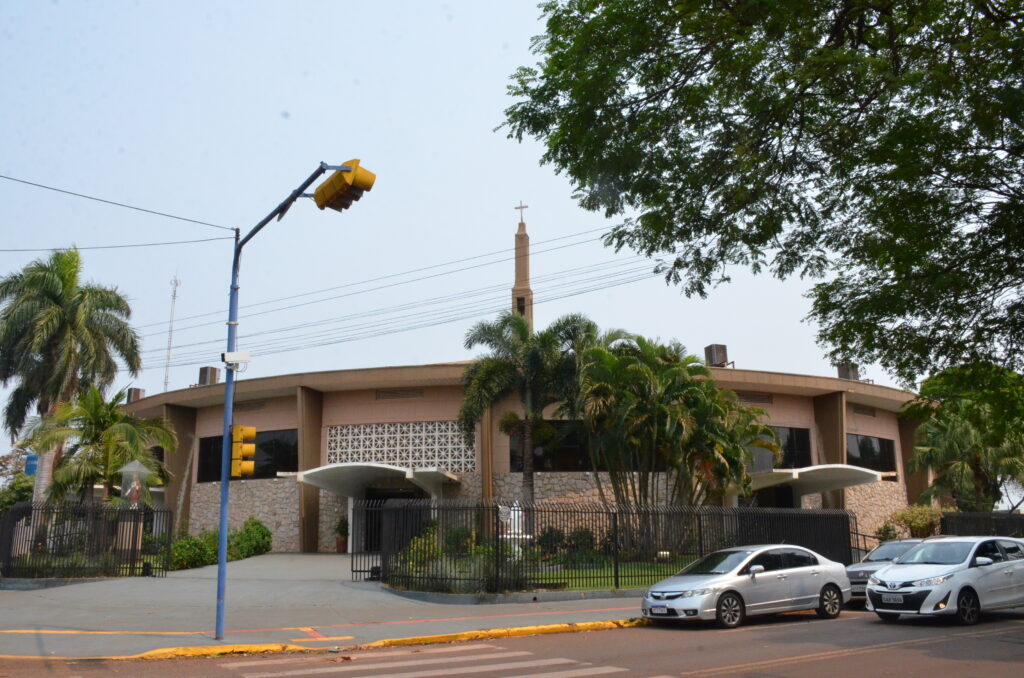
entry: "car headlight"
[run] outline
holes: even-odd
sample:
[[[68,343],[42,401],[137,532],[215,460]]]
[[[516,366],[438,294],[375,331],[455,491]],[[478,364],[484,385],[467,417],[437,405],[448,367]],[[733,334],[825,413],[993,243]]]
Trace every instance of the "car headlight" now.
[[[867,582],[871,585],[879,585],[881,584],[881,580],[876,576],[872,575]]]
[[[704,588],[700,589],[689,590],[682,592],[682,597],[687,597],[702,596],[710,594],[714,590],[711,588]]]
[[[935,577],[914,581],[910,584],[913,586],[918,587],[937,586],[947,581],[952,578],[953,574],[949,574],[941,576]]]

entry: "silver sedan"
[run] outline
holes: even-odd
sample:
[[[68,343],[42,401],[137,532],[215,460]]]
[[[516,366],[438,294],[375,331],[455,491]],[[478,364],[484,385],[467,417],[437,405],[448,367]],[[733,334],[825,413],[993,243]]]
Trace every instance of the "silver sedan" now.
[[[746,616],[815,608],[821,618],[836,618],[849,598],[851,589],[844,565],[830,560],[808,549],[792,545],[776,544],[739,547],[717,551],[702,557],[675,575],[659,582],[645,592],[642,602],[643,617],[658,620],[715,620],[726,629],[740,626]]]

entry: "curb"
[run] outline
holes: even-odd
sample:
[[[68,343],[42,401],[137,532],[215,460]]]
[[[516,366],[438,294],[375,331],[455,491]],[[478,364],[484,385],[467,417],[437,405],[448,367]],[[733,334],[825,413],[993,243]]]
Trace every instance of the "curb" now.
[[[216,646],[188,646],[156,649],[133,655],[111,656],[86,656],[76,657],[49,655],[45,656],[21,655],[0,655],[0,659],[34,660],[89,661],[145,659],[161,659],[211,657],[232,654],[274,653],[297,652],[310,652],[311,648],[285,643],[270,643],[268,644],[240,644]]]
[[[363,648],[399,646],[404,645],[444,643],[471,640],[493,639],[533,635],[577,632],[639,627],[650,625],[650,621],[641,618],[541,625],[488,629],[444,634],[377,640],[357,647]]]
[[[579,600],[602,599],[641,598],[645,588],[584,590],[586,591],[542,591],[507,593],[441,593],[404,590],[381,584],[381,590],[403,598],[425,602],[441,604],[494,604],[556,602]]]

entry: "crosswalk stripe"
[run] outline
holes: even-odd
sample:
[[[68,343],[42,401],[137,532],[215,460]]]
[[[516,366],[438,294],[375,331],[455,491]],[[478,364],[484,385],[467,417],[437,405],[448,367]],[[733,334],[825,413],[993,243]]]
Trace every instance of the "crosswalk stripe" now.
[[[412,655],[431,654],[473,651],[484,649],[493,649],[497,646],[486,644],[479,645],[459,645],[443,646],[420,649],[398,649],[394,650],[384,649],[370,651],[354,652],[343,651],[342,654],[353,659],[368,658],[385,658],[402,655]],[[309,656],[227,662],[220,664],[221,668],[235,669],[256,666],[277,665],[307,663],[321,663],[332,655],[317,654]]]
[[[486,673],[490,675],[498,671],[511,670],[517,671],[516,676],[521,677],[528,674],[518,673],[522,669],[556,665],[578,663],[574,660],[561,658],[524,661],[455,668],[445,668],[427,671],[420,671],[386,674],[372,674],[374,678],[431,678],[437,676],[443,676],[476,673]]]
[[[525,651],[516,651],[512,652],[501,652],[450,657],[424,658],[403,661],[389,662],[366,663],[355,661],[347,662],[343,665],[276,672],[248,673],[244,674],[244,678],[282,678],[290,676],[308,675],[347,672],[351,671],[428,665],[433,664],[479,661],[507,658],[530,655],[532,653]]]
[[[587,667],[576,669],[570,669],[562,671],[538,673],[520,675],[516,678],[576,678],[580,677],[624,672],[630,670],[625,668],[605,666],[603,667]]]

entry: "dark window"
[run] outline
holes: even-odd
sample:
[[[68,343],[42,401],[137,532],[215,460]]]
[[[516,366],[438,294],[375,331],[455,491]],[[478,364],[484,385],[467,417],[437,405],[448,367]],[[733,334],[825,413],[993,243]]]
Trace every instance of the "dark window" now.
[[[273,431],[258,431],[256,439],[255,471],[249,478],[274,478],[278,472],[296,472],[298,467],[297,429]],[[212,482],[219,481],[221,472],[222,436],[215,436],[200,439],[197,469],[197,482]]]
[[[749,573],[750,568],[755,565],[760,565],[764,566],[765,571],[772,571],[784,569],[783,555],[781,550],[775,549],[761,554],[754,558],[744,569],[744,573]]]
[[[524,297],[517,297],[516,301],[517,307],[517,311],[519,315],[525,315],[526,311],[526,301]]]
[[[1007,555],[1007,560],[1024,560],[1024,551],[1019,543],[1005,540],[1000,540],[1000,544],[1003,548]]]
[[[881,472],[896,472],[894,441],[870,436],[847,434],[847,442],[848,448],[847,452],[848,464],[870,469]]]
[[[1001,562],[1005,559],[996,541],[990,540],[981,543],[975,553],[975,558],[980,557],[987,557],[996,562]]]
[[[817,558],[809,552],[799,549],[789,549],[785,551],[786,567],[790,568],[818,566]]]
[[[549,429],[542,435],[539,444],[535,439],[534,454],[534,472],[580,472],[592,470],[591,460],[585,445],[580,423],[575,421],[548,421]],[[522,473],[524,437],[520,431],[510,436],[510,471]]]
[[[782,460],[779,464],[778,468],[804,468],[812,465],[811,456],[810,430],[801,428],[777,427],[772,426],[778,437],[780,449],[782,453]]]

